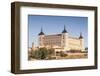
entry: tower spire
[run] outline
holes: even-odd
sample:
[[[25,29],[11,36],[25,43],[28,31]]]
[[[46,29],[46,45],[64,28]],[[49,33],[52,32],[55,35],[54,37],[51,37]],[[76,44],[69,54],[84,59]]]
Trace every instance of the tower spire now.
[[[41,28],[41,32],[43,32],[42,26]]]
[[[79,39],[82,39],[83,38],[82,33],[81,31],[80,34]]]
[[[44,35],[44,33],[42,27],[41,28],[41,33],[40,31],[39,35]]]
[[[66,29],[66,26],[64,24],[64,31],[63,29],[62,33],[68,33]]]
[[[64,24],[64,30],[66,30],[66,26]]]

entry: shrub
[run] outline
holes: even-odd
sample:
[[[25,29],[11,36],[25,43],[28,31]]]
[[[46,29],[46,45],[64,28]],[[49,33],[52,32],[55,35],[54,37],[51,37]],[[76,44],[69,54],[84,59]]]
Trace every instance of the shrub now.
[[[61,58],[62,57],[64,57],[69,56],[62,51],[60,53]]]

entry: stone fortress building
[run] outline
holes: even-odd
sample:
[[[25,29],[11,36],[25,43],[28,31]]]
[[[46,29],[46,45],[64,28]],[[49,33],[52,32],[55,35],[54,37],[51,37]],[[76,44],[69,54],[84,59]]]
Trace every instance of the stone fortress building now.
[[[38,34],[39,38],[39,47],[53,48],[56,50],[54,51],[64,51],[77,50],[84,51],[85,50],[84,43],[84,39],[82,35],[82,33],[80,33],[80,36],[76,38],[77,37],[70,37],[68,31],[67,32],[65,25],[64,28],[62,32],[63,33],[57,34],[45,35],[42,28],[41,27],[41,32]]]

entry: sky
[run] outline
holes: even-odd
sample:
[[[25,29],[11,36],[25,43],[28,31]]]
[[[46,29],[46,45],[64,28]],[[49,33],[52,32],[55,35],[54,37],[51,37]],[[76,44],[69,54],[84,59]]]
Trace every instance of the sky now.
[[[85,43],[85,47],[89,46],[88,45],[88,17],[84,17],[70,16],[50,16],[46,15],[48,16],[44,15],[28,15],[28,37],[29,35],[28,39],[28,43],[29,47],[32,47],[32,43],[33,41],[35,45],[38,46],[38,34],[40,33],[41,29],[42,26],[43,32],[46,34],[44,35],[57,34],[63,33],[62,32],[64,28],[64,24],[66,27],[66,29],[71,37],[79,37],[80,35],[80,33],[81,31],[84,38]]]

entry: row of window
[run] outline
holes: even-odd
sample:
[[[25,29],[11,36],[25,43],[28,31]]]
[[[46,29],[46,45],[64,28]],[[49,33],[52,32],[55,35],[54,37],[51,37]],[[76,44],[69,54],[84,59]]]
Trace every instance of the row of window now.
[[[61,42],[44,42],[44,44],[61,44]]]

